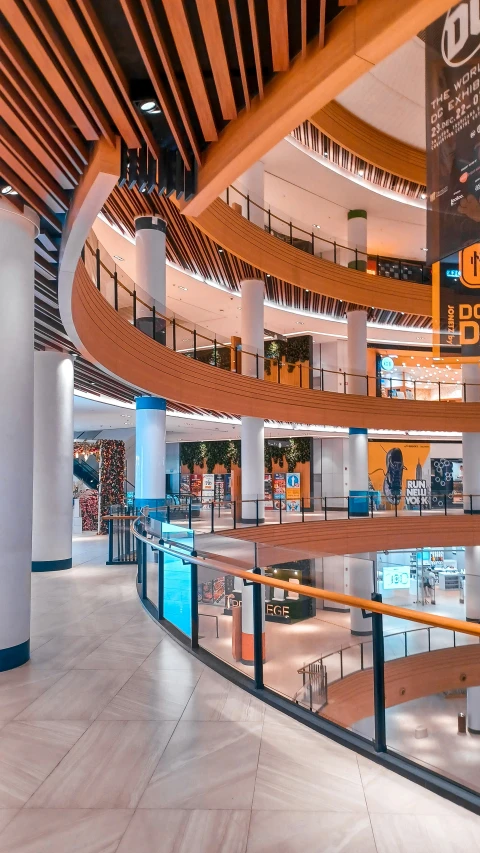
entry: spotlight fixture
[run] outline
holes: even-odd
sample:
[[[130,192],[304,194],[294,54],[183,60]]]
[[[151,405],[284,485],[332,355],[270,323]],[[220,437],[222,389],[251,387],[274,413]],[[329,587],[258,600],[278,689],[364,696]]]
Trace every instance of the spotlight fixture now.
[[[319,229],[320,229],[321,226],[318,224],[313,224],[312,228],[313,227]]]
[[[426,193],[422,192],[424,193],[421,193],[421,199],[424,200],[426,199]]]
[[[118,255],[114,255],[113,258],[121,262],[125,260],[124,258]]]
[[[2,188],[1,193],[5,195],[10,195],[14,196],[18,195],[18,192],[11,187],[13,186],[7,185],[6,186]]]
[[[219,247],[218,250],[219,253],[223,253],[224,249],[223,251],[223,248]]]
[[[144,101],[140,106],[140,109],[144,112],[150,112],[158,109],[157,104],[155,101],[151,100],[146,100],[148,101]]]
[[[364,176],[364,170],[362,169],[361,168],[358,172],[359,176],[362,177]]]
[[[180,285],[178,285],[178,289],[184,291],[188,291],[188,288]]]

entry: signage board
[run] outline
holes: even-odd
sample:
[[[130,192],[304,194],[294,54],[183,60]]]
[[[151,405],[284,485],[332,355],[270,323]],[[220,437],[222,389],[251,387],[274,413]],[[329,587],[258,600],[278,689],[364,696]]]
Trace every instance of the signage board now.
[[[408,566],[400,567],[394,567],[384,566],[383,571],[383,590],[405,589],[409,589],[410,585],[410,570]]]
[[[389,371],[393,370],[394,367],[394,363],[393,359],[389,356],[384,356],[381,360],[381,366],[382,370]]]

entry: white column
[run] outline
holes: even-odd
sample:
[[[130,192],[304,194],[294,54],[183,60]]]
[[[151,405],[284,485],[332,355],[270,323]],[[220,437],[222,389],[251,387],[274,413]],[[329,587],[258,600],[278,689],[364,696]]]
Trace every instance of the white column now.
[[[366,378],[367,368],[367,312],[362,310],[348,311],[347,318],[348,337],[347,380],[347,390],[349,394],[366,395],[368,382]],[[366,428],[351,427],[349,431],[349,479],[350,511],[352,515],[363,515],[368,514],[368,436]]]
[[[371,558],[370,554],[358,554],[346,558],[348,569],[348,588],[346,592],[351,595],[371,600],[371,595],[374,590],[374,562]],[[356,607],[350,607],[350,620],[351,634],[359,636],[372,634],[372,621],[371,616],[365,619],[361,609]]]
[[[135,504],[140,507],[164,501],[166,492],[166,402],[163,398],[149,397],[138,397],[136,401],[136,453],[135,476]]]
[[[70,354],[54,351],[37,351],[34,357],[34,464],[33,487],[32,571],[53,571],[72,568],[72,483],[73,451],[73,402],[74,380],[73,362]]]
[[[480,622],[480,545],[474,546],[465,546],[465,617],[467,621]]]
[[[357,256],[351,251],[347,252],[348,258],[348,267],[356,269],[366,271],[367,267],[367,214],[366,210],[357,209],[348,211],[347,226],[347,243],[349,248],[353,250],[357,249]]]
[[[264,371],[264,282],[259,280],[246,280],[241,282],[242,300],[242,317],[241,324],[242,354],[241,358],[242,374],[263,379]],[[264,503],[264,421],[258,418],[242,417],[241,422],[242,470],[242,501],[261,499],[258,506],[258,521],[263,521],[265,516]],[[241,516],[243,520],[256,521],[257,515],[256,503],[242,503]]]
[[[0,507],[0,672],[22,665],[29,659],[30,627],[30,595],[32,548],[33,432],[34,379],[33,374],[34,332],[34,241],[39,229],[38,215],[28,207],[21,212],[4,197],[0,197],[0,290],[3,301],[0,313],[0,384],[3,408],[0,420],[0,445],[2,449]]]
[[[473,509],[475,513],[480,513],[480,432],[474,433],[468,433],[464,432],[462,436],[463,452],[463,479],[464,509],[466,513]],[[465,398],[467,402],[480,402],[480,365],[476,363],[463,363],[462,368],[462,381],[464,385]]]
[[[155,337],[158,342],[165,343],[165,331],[166,325],[161,315],[165,314],[166,294],[166,222],[158,216],[140,216],[135,219],[136,243],[135,256],[136,264],[135,284],[138,298],[136,306],[137,328],[153,337],[153,313],[142,302],[150,306],[154,305],[156,310]]]
[[[235,185],[245,195],[249,197],[249,203],[232,190],[231,195],[232,202],[241,203],[243,216],[248,218],[252,222],[264,230],[265,215],[264,210],[265,206],[264,195],[264,162],[258,161],[244,173],[240,177]]]

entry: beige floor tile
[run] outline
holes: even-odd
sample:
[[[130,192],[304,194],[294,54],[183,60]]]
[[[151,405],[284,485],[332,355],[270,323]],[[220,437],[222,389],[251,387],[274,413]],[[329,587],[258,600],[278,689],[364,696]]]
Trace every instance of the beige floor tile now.
[[[91,670],[73,670],[67,673],[41,696],[17,716],[19,720],[84,720],[93,721],[113,697],[123,686],[131,675],[131,671],[115,670],[111,671]]]
[[[179,720],[188,702],[194,688],[193,684],[179,684],[173,677],[166,683],[156,676],[138,670],[106,707],[98,717],[103,720]]]
[[[436,815],[376,814],[371,817],[373,830],[378,853],[468,853],[478,853],[480,849],[480,817],[465,813],[465,817],[454,815]]]
[[[337,813],[289,811],[285,810],[280,813],[276,811],[253,811],[249,831],[247,853],[376,853],[375,843],[368,816],[361,816],[357,814],[341,814]]]
[[[253,805],[254,810],[288,809],[306,811],[347,812],[366,813],[365,799],[355,754],[306,728],[302,731],[283,725],[264,723]]]
[[[136,812],[116,853],[152,853],[158,849],[158,853],[245,853],[250,816],[250,811],[208,810],[142,810]]]
[[[465,815],[465,810],[451,802],[438,796],[419,785],[392,772],[359,755],[358,762],[369,814],[376,814],[435,815],[454,813],[461,816]]]
[[[154,673],[158,671],[167,670],[174,670],[178,672],[186,672],[198,676],[206,669],[203,664],[188,652],[181,649],[179,645],[166,637],[148,657],[142,665],[142,670]]]
[[[32,664],[36,667],[42,667],[54,670],[65,669],[65,670],[73,668],[78,662],[82,660],[101,644],[106,639],[104,635],[82,636],[70,636],[60,634],[43,645],[31,654],[31,658]]]
[[[20,811],[10,822],[4,832],[0,834],[0,853],[115,853],[119,842],[127,827],[132,815],[132,811],[116,809],[111,811],[99,810],[32,810]]]
[[[0,834],[7,826],[11,822],[18,812],[18,809],[0,809]]]
[[[86,730],[87,722],[17,722],[7,723],[0,731],[0,809],[20,807],[25,803]]]
[[[90,654],[77,663],[76,669],[127,669],[136,670],[145,660],[162,639],[159,634],[148,638],[139,639],[117,632],[100,645]]]
[[[182,717],[183,720],[206,720],[243,721],[262,722],[266,706],[257,699],[234,685],[222,677],[214,673],[205,671],[198,682]]]
[[[13,719],[39,697],[47,691],[60,679],[65,675],[65,671],[49,671],[38,669],[27,664],[19,668],[0,674],[0,720],[8,721]]]
[[[258,723],[202,722],[180,721],[160,761],[140,803],[140,808],[232,809],[247,809],[251,807],[262,725]]]
[[[52,808],[135,808],[148,783],[175,726],[173,722],[95,721],[85,734],[32,797],[27,807]]]

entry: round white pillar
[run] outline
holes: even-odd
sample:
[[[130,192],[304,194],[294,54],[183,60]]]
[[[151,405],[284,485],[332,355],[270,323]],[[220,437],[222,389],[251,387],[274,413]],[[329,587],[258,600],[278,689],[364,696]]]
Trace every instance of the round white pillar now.
[[[365,272],[367,268],[367,214],[366,210],[357,209],[348,211],[347,224],[347,239],[348,247],[353,251],[348,251],[348,267],[360,270]],[[358,254],[354,254],[356,248]]]
[[[54,571],[72,568],[72,506],[73,406],[74,377],[73,362],[70,355],[55,351],[36,351],[34,358],[34,460],[33,493],[32,560],[32,571]]]
[[[465,546],[465,589],[464,593],[465,603],[465,617],[467,621],[480,622],[480,546]]]
[[[241,519],[247,522],[256,522],[257,516],[256,500],[259,499],[258,508],[258,520],[263,523],[265,516],[264,491],[264,422],[261,418],[241,417],[242,494]],[[242,302],[241,338],[242,342],[241,357],[242,374],[263,379],[264,373],[264,285],[262,280],[245,280],[241,282]]]
[[[256,225],[264,230],[265,215],[264,210],[265,206],[264,195],[264,162],[258,161],[245,172],[241,175],[236,184],[242,193],[249,198],[248,200],[239,196],[233,190],[231,193],[232,202],[241,203],[243,216]]]
[[[347,330],[348,334],[347,349],[347,388],[348,394],[366,395],[368,390],[367,367],[367,312],[363,310],[354,310],[347,313]],[[349,431],[349,478],[350,514],[354,516],[364,516],[368,514],[368,434],[366,428],[352,427]]]
[[[30,596],[32,549],[33,429],[34,382],[33,369],[34,339],[34,240],[39,230],[39,217],[27,206],[22,213],[3,196],[0,200],[0,285],[3,301],[0,317],[0,387],[2,391],[3,411],[0,420],[0,443],[2,447],[0,510],[0,672],[22,665],[29,659],[30,633]]]
[[[354,555],[347,558],[349,579],[348,586],[348,594],[370,600],[374,587],[374,571],[375,561],[371,560],[370,555],[367,554],[363,555]],[[371,616],[365,618],[362,613],[362,610],[356,607],[350,607],[350,623],[352,635],[360,636],[372,634],[372,620]]]
[[[470,734],[480,735],[480,686],[472,687],[467,689],[467,727]]]
[[[135,477],[135,502],[137,507],[165,502],[166,487],[166,402],[163,398],[149,397],[138,397],[136,401],[136,454]]]
[[[136,312],[136,325],[141,330],[153,338],[153,313],[149,308],[155,306],[156,311],[155,328],[155,339],[160,343],[166,344],[165,336],[166,324],[161,315],[165,314],[166,296],[166,222],[158,216],[140,216],[135,219],[135,255],[136,265],[135,284],[137,293]]]

